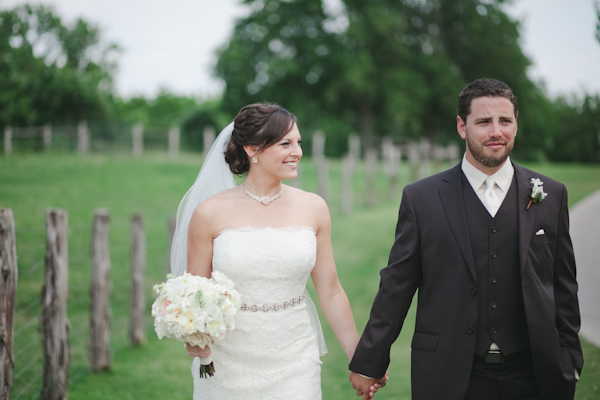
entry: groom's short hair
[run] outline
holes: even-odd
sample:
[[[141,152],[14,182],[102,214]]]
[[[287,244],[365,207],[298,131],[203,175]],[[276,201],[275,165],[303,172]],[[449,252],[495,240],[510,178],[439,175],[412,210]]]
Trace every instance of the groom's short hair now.
[[[478,79],[467,85],[459,95],[458,100],[458,114],[466,124],[467,117],[471,112],[471,106],[472,100],[482,97],[503,97],[508,99],[513,105],[515,118],[518,116],[518,102],[510,87],[505,83],[498,80],[486,78]]]

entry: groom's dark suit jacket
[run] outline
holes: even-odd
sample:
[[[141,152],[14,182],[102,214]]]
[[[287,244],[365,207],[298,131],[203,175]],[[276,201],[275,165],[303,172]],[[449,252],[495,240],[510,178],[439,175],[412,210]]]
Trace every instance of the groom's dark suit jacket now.
[[[467,389],[476,348],[479,308],[478,289],[490,283],[478,281],[469,232],[463,192],[464,179],[460,163],[455,168],[419,181],[405,187],[400,207],[395,240],[387,267],[381,271],[381,281],[368,322],[350,365],[352,371],[371,377],[383,377],[390,363],[390,347],[399,334],[414,295],[418,288],[416,324],[412,344],[412,395],[415,400],[463,400]],[[574,255],[570,238],[566,189],[564,185],[513,163],[515,170],[517,209],[513,210],[518,219],[518,267],[520,271],[520,282],[526,327],[537,384],[544,400],[572,400],[575,387],[574,369],[582,370],[583,360],[578,334],[580,323]],[[527,209],[531,188],[530,178],[540,178],[548,197]]]

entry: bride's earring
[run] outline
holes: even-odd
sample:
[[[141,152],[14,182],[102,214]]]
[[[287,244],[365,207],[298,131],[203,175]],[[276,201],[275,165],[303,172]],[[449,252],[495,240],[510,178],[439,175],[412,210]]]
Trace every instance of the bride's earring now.
[[[257,163],[258,161],[259,160],[255,157],[253,157],[252,160],[253,163]]]

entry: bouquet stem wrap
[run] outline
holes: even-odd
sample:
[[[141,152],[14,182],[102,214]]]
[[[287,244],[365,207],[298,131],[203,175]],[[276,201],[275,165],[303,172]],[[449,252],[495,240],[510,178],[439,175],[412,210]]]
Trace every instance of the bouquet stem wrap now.
[[[200,362],[200,378],[205,378],[214,376],[215,370],[212,356],[208,357],[204,358],[199,358]]]

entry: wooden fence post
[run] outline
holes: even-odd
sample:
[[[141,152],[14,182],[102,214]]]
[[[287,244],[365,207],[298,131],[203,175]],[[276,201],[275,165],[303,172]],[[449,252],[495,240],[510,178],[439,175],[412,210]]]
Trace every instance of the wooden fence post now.
[[[109,274],[111,265],[110,261],[109,240],[109,229],[110,215],[107,209],[97,209],[94,214],[92,233],[91,253],[92,259],[91,284],[90,294],[91,298],[90,311],[90,340],[89,347],[90,369],[94,372],[110,369],[111,357],[109,343],[110,332],[109,327]]]
[[[132,135],[133,157],[140,157],[143,153],[143,125],[140,123],[136,123],[132,129]]]
[[[349,151],[346,157],[343,158],[342,163],[342,185],[341,212],[346,215],[352,211],[353,203],[353,173],[360,156],[360,138],[354,134],[349,137]]]
[[[88,126],[86,121],[84,120],[79,122],[77,130],[78,134],[78,154],[85,154],[89,153],[90,147],[90,140]]]
[[[42,309],[41,328],[43,340],[44,364],[41,400],[67,400],[69,361],[68,327],[67,310],[68,284],[68,246],[67,239],[68,217],[64,210],[48,209],[46,213],[46,229],[47,233],[45,263],[45,279],[42,294]]]
[[[328,198],[329,176],[329,171],[328,164],[327,160],[323,157],[315,161],[317,168],[318,187],[317,191],[319,196],[321,197],[327,202]]]
[[[426,138],[422,138],[419,145],[421,156],[421,160],[419,172],[419,179],[427,177],[431,175],[430,168],[431,153],[432,145],[430,141]]]
[[[447,155],[451,166],[453,166],[457,165],[460,159],[460,149],[457,143],[453,142],[448,146],[447,151]]]
[[[313,161],[317,167],[318,195],[327,201],[328,197],[329,176],[328,165],[327,161],[324,155],[325,137],[321,131],[314,132],[312,145],[313,155]]]
[[[179,127],[174,126],[170,128],[168,135],[168,153],[170,159],[175,159],[179,156],[180,138],[180,131]]]
[[[167,255],[166,270],[166,274],[172,273],[171,272],[171,249],[174,236],[176,227],[176,224],[177,220],[175,216],[171,216],[168,220],[168,232]]]
[[[203,137],[203,158],[205,159],[215,139],[215,129],[211,126],[207,126],[204,128]]]
[[[445,147],[440,146],[434,143],[432,152],[434,164],[434,170],[437,174],[437,172],[441,172],[443,169],[443,162],[446,157],[447,151]]]
[[[12,152],[12,129],[9,125],[5,128],[4,137],[4,151],[7,156],[11,154]]]
[[[132,246],[131,253],[132,275],[132,280],[130,318],[130,341],[132,345],[137,346],[144,344],[146,340],[145,333],[145,308],[144,277],[146,261],[146,244],[143,221],[141,215],[137,214],[132,217]]]
[[[408,143],[408,156],[410,169],[411,181],[413,182],[419,179],[420,161],[420,154],[419,150],[417,146],[414,142]]]
[[[377,171],[377,160],[378,154],[376,149],[370,148],[366,152],[365,156],[366,170],[366,202],[367,206],[372,207],[376,205],[376,189],[375,182]]]
[[[52,128],[50,124],[48,124],[43,126],[43,137],[44,147],[45,151],[50,151],[52,146]]]
[[[353,172],[357,161],[353,157],[352,152],[342,159],[342,184],[341,207],[341,212],[344,214],[348,214],[352,211],[353,203]]]
[[[316,131],[313,136],[312,141],[312,155],[313,159],[324,158],[325,141],[326,139],[324,134],[320,131]]]
[[[360,158],[360,145],[361,147],[360,137],[357,135],[351,135],[349,138],[349,154],[354,160],[358,161]]]
[[[382,151],[384,159],[384,172],[389,181],[388,197],[392,199],[396,197],[398,190],[398,181],[400,170],[401,151],[399,147],[394,144],[391,138],[384,138],[382,145]]]
[[[0,208],[0,270],[1,274],[0,289],[0,336],[2,339],[2,344],[0,347],[0,399],[9,399],[12,384],[14,367],[13,348],[14,320],[14,310],[18,271],[17,264],[15,230],[13,213],[11,209]]]

